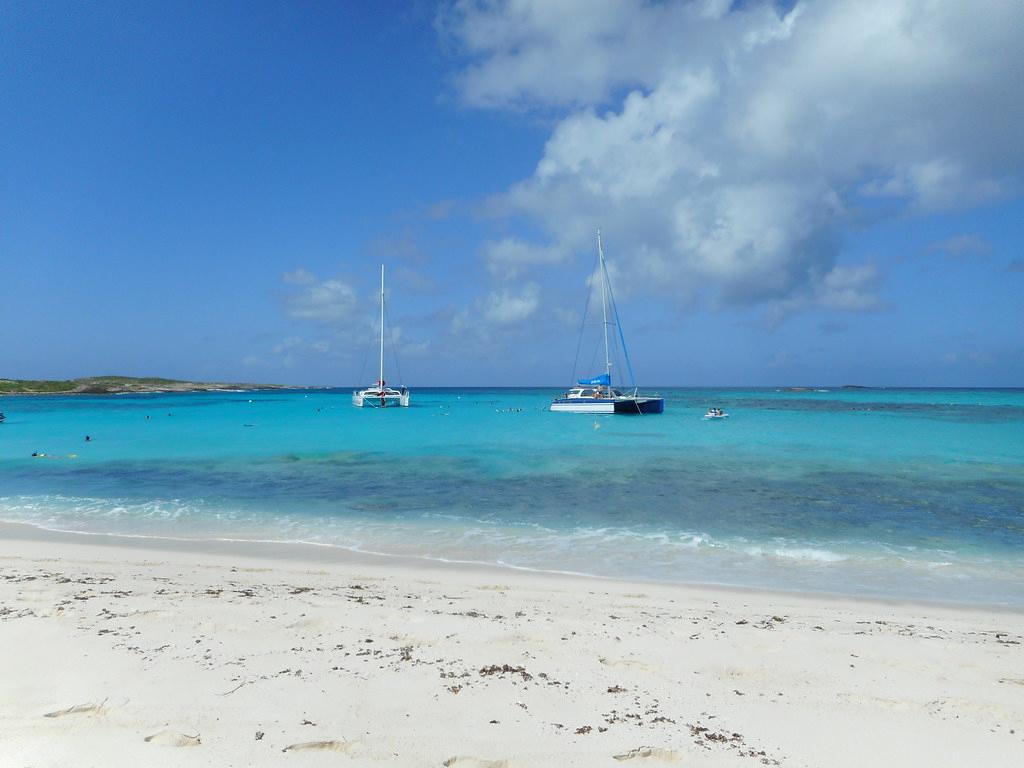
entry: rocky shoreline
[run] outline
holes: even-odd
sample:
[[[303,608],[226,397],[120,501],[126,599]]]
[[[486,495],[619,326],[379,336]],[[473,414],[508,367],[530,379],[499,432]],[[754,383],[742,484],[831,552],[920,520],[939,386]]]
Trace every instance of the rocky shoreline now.
[[[36,380],[0,379],[0,395],[105,394],[126,394],[175,393],[221,391],[249,391],[284,388],[282,385],[241,383],[207,382],[196,382],[170,379],[111,376],[103,376],[63,380]]]

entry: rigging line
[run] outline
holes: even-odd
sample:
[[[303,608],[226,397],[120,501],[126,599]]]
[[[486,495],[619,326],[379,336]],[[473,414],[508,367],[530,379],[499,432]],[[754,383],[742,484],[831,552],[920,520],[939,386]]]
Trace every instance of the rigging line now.
[[[619,382],[620,386],[625,387],[625,382],[623,378],[623,374],[619,374],[618,371],[626,371],[622,365],[623,357],[621,354],[621,346],[616,335],[613,335],[610,341],[612,364]]]
[[[632,367],[631,362],[625,342],[621,324],[614,295],[609,281],[608,286],[608,290],[615,319],[615,323],[618,331],[623,353],[626,363],[630,378],[631,386],[636,390],[636,382],[634,373]]]
[[[369,344],[364,344],[364,353],[359,375],[358,384],[361,387],[365,385],[366,378],[364,378],[365,370],[370,352],[371,348]]]
[[[613,333],[609,341],[610,360],[614,371],[613,381],[617,377],[620,387],[625,386],[625,382],[622,378],[624,374],[620,374],[617,372],[626,370],[622,364],[623,360],[620,347],[619,339],[617,334]]]
[[[577,381],[577,367],[582,344],[585,325],[588,313],[592,290],[592,285],[588,287],[584,311],[581,321],[577,345],[576,354],[574,359],[573,370],[570,384],[575,385]],[[599,257],[595,256],[595,265]]]
[[[591,372],[595,371],[598,367],[597,362],[598,356],[602,349],[602,343],[601,336],[599,333],[595,338],[593,347],[589,363],[587,370]],[[576,381],[574,376],[574,383]]]
[[[398,360],[397,351],[397,347],[394,341],[390,314],[385,306],[385,326],[389,344],[391,348],[392,356],[394,361],[399,383],[404,386],[404,380]]]

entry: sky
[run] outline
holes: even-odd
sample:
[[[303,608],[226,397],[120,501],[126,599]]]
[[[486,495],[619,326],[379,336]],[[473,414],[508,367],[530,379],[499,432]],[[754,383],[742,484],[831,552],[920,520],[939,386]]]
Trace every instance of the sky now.
[[[601,229],[620,319],[639,386],[873,385],[880,386],[1024,386],[1024,45],[1024,2],[888,0],[790,2],[533,0],[429,2],[24,3],[0,0],[0,378],[59,378],[116,373],[207,380],[350,386],[374,381],[379,265],[388,271],[389,382],[418,386],[560,385],[601,368],[593,291],[597,228]]]

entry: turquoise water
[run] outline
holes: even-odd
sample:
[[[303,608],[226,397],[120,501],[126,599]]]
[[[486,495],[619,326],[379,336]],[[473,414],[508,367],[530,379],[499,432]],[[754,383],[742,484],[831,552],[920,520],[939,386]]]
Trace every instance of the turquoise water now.
[[[413,408],[388,410],[352,408],[348,389],[248,393],[0,398],[7,421],[0,425],[0,519],[64,530],[155,536],[301,541],[385,553],[622,578],[711,583],[1024,606],[1024,390],[885,390],[665,389],[666,413],[658,416],[590,416],[547,412],[553,389],[413,390]],[[714,403],[732,414],[725,422],[704,422],[700,416]]]

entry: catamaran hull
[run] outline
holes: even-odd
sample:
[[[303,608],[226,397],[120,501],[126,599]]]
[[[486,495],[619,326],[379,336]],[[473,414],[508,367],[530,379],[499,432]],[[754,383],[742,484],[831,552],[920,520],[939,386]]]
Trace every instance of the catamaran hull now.
[[[664,399],[660,398],[640,398],[627,403],[617,403],[616,413],[626,413],[659,414],[664,412]]]
[[[562,398],[554,401],[549,408],[553,412],[581,413],[598,414],[657,414],[664,412],[664,398],[627,398],[614,400],[596,399],[591,400]]]
[[[398,396],[387,396],[383,398],[376,396],[362,395],[358,393],[354,393],[352,397],[353,405],[357,407],[408,407],[410,402],[410,398],[409,394]]]

